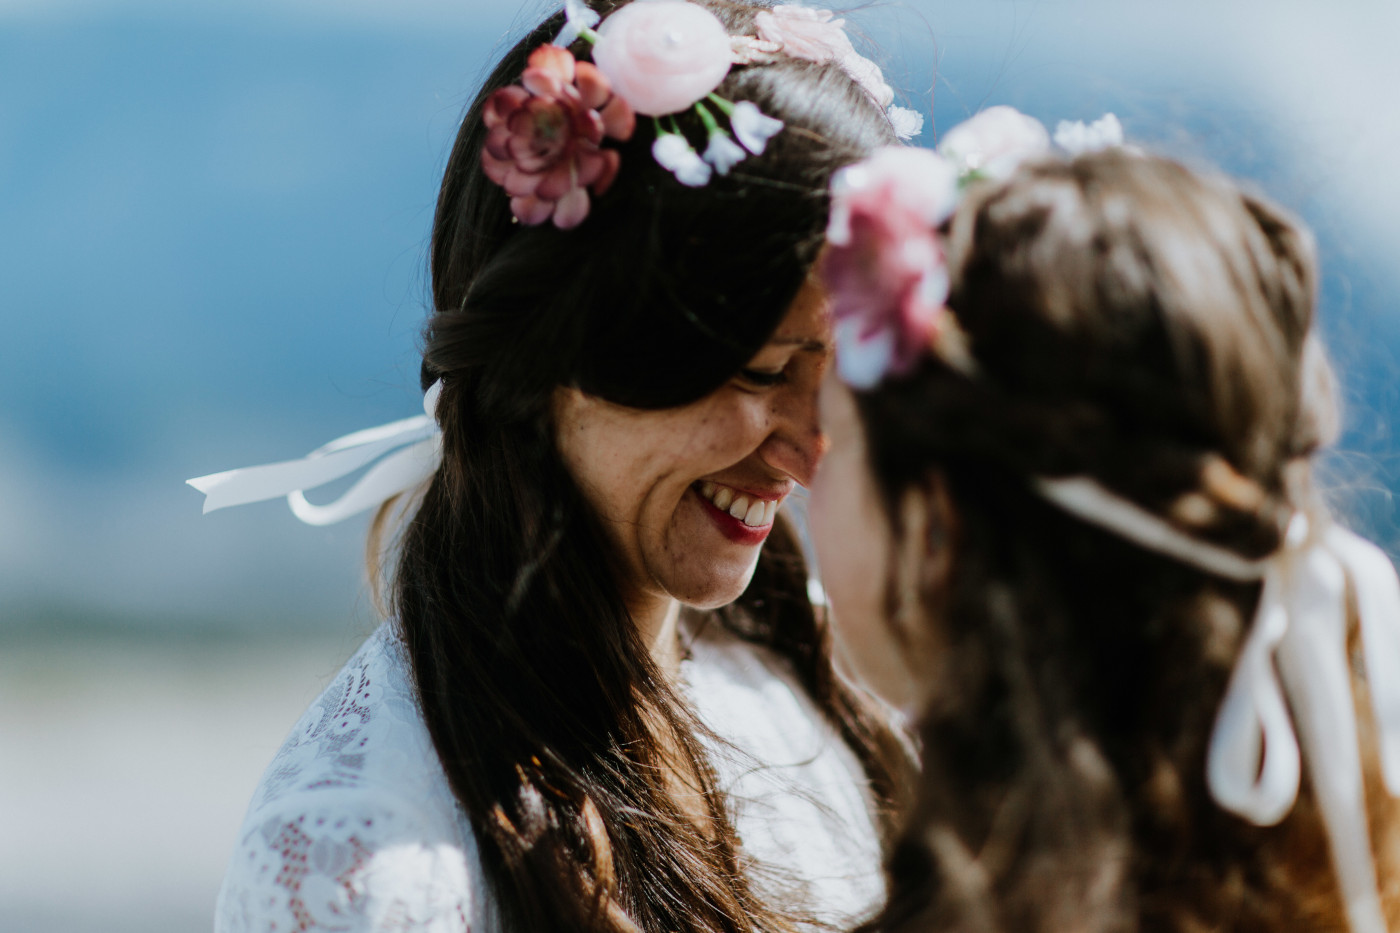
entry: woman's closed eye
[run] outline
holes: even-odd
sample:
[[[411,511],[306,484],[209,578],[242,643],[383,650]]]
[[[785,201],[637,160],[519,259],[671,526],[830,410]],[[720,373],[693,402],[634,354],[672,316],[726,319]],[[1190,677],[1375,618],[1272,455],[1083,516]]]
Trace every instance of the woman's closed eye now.
[[[786,369],[770,370],[746,368],[739,371],[738,378],[753,387],[763,389],[779,386],[787,381]]]

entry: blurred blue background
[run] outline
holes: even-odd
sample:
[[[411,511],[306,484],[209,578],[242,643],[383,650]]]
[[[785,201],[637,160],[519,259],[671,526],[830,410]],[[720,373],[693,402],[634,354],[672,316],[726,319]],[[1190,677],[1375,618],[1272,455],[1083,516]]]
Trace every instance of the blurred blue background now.
[[[295,718],[374,621],[361,570],[364,520],[322,530],[300,525],[276,502],[204,516],[186,477],[300,455],[341,433],[417,413],[417,332],[425,313],[427,238],[437,184],[460,113],[495,56],[554,4],[508,0],[0,0],[0,730],[0,930],[205,930],[223,862],[258,773]],[[1387,0],[1322,5],[1294,0],[1171,0],[901,0],[852,13],[904,100],[933,118],[923,142],[985,105],[1008,102],[1048,123],[1116,112],[1137,142],[1242,175],[1305,218],[1317,233],[1324,272],[1322,320],[1344,380],[1348,427],[1334,470],[1353,516],[1388,547],[1397,537],[1390,490],[1400,486],[1391,427],[1400,408],[1395,377],[1400,325],[1393,296],[1400,281],[1400,113],[1390,99],[1400,83],[1400,7]]]

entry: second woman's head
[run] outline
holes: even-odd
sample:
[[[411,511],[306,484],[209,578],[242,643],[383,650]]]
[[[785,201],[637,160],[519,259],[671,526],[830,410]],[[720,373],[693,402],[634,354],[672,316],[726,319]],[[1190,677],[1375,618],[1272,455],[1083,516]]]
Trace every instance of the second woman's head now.
[[[833,468],[852,477],[825,484],[818,502],[854,516],[817,543],[850,544],[853,526],[882,529],[920,552],[889,556],[881,572],[852,578],[856,617],[888,616],[897,604],[919,618],[954,588],[970,593],[969,548],[993,547],[988,559],[1005,562],[1020,547],[1035,548],[1065,576],[1082,576],[1131,549],[1067,516],[1036,491],[1040,479],[1071,476],[1089,479],[1179,525],[1184,532],[1258,556],[1277,548],[1289,510],[1310,504],[1295,475],[1330,430],[1329,371],[1311,334],[1314,278],[1310,237],[1284,215],[1225,179],[1200,175],[1169,160],[1116,149],[1072,159],[1036,158],[1001,183],[974,183],[941,235],[951,282],[946,320],[909,369],[853,396],[832,379],[825,395],[836,447],[848,436],[857,442],[833,456]],[[917,655],[897,644],[874,660],[903,691]],[[1104,598],[1121,600],[1136,581],[1117,577],[1097,582]],[[834,589],[844,589],[850,561],[833,561]]]
[[[1327,631],[1327,598],[1270,569],[1305,553],[1295,529],[1327,527],[1309,464],[1332,428],[1330,373],[1313,332],[1315,274],[1310,236],[1282,212],[1225,179],[1196,173],[1167,159],[1114,149],[1071,158],[1035,158],[1001,181],[972,184],[937,238],[950,283],[942,316],[908,342],[904,368],[853,392],[832,380],[822,396],[834,447],[813,492],[811,522],[840,630],[867,679],[918,714],[925,761],[920,803],[891,859],[892,901],[873,929],[1159,930],[1344,928],[1343,899],[1330,867],[1320,813],[1365,826],[1359,767],[1344,804],[1318,803],[1320,777],[1270,814],[1232,787],[1279,782],[1279,760],[1299,761],[1291,732],[1248,732],[1269,701],[1267,684],[1279,630]],[[1345,862],[1362,891],[1371,884],[1364,828]],[[1394,852],[1390,807],[1371,809],[1376,853]],[[1287,592],[1274,615],[1255,617],[1264,572]],[[1312,759],[1313,776],[1347,773],[1346,754]],[[1290,705],[1310,699],[1319,680],[1288,679]],[[1379,784],[1378,762],[1369,750],[1363,754],[1367,798]],[[1236,695],[1250,698],[1221,713],[1228,684],[1248,684]],[[1339,626],[1335,669],[1347,690]],[[1302,650],[1326,656],[1331,633]],[[1318,730],[1346,734],[1333,720]]]

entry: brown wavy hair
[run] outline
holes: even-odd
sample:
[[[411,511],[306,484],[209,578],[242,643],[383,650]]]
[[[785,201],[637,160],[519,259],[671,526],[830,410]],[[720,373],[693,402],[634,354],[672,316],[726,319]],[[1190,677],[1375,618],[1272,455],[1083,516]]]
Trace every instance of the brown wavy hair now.
[[[481,170],[483,104],[494,90],[518,82],[528,54],[557,34],[563,19],[555,14],[503,56],[465,115],[443,179],[430,246],[434,312],[424,332],[423,386],[442,378],[443,464],[400,534],[391,594],[425,720],[448,780],[475,832],[489,885],[509,929],[536,931],[775,931],[791,929],[806,913],[804,905],[768,904],[756,889],[701,741],[707,734],[654,662],[624,606],[611,544],[557,452],[550,400],[558,386],[571,386],[621,405],[657,409],[694,401],[730,381],[770,336],[808,276],[823,239],[831,173],[894,137],[884,114],[840,68],[792,59],[733,70],[717,91],[729,100],[751,100],[787,125],[766,150],[700,189],[684,188],[652,158],[649,120],[623,145],[621,174],[578,229],[515,224],[504,192]],[[807,575],[794,534],[780,526],[767,541],[751,584],[736,605],[700,618],[778,653],[862,763],[882,813],[895,793],[900,763],[885,723],[832,673],[827,628],[806,596]],[[755,4],[706,1],[734,35],[751,33]],[[678,785],[703,803],[697,821],[674,795]],[[678,119],[693,141],[703,139],[703,127],[691,114]],[[603,15],[623,4],[599,3]]]
[[[1275,551],[1293,509],[1321,509],[1309,462],[1335,423],[1328,368],[1313,332],[1316,275],[1310,235],[1281,211],[1225,179],[1196,173],[1166,159],[1114,151],[1024,166],[1010,181],[974,188],[948,230],[952,308],[978,363],[975,377],[930,357],[914,375],[856,395],[872,470],[895,528],[909,528],[914,517],[944,534],[944,551],[924,563],[942,570],[891,589],[891,606],[914,604],[927,632],[932,701],[920,725],[925,767],[915,812],[888,862],[892,898],[868,931],[1346,931],[1346,921],[1315,796],[1306,778],[1292,813],[1277,827],[1259,828],[1220,809],[1205,785],[1207,744],[1228,678],[1254,614],[1261,587],[1212,577],[1071,517],[1032,492],[1028,477],[1085,475],[1197,537],[1255,559]],[[1372,831],[1389,922],[1400,923],[1400,821],[1380,783],[1373,743],[1362,735]]]

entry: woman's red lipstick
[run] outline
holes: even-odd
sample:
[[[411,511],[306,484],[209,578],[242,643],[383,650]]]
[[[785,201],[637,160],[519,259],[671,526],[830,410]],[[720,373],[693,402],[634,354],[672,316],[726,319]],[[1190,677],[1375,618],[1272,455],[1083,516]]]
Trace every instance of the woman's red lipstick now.
[[[709,517],[724,536],[735,543],[750,546],[757,546],[764,542],[773,529],[773,522],[758,526],[751,526],[720,509],[697,489],[692,487],[692,492]]]

